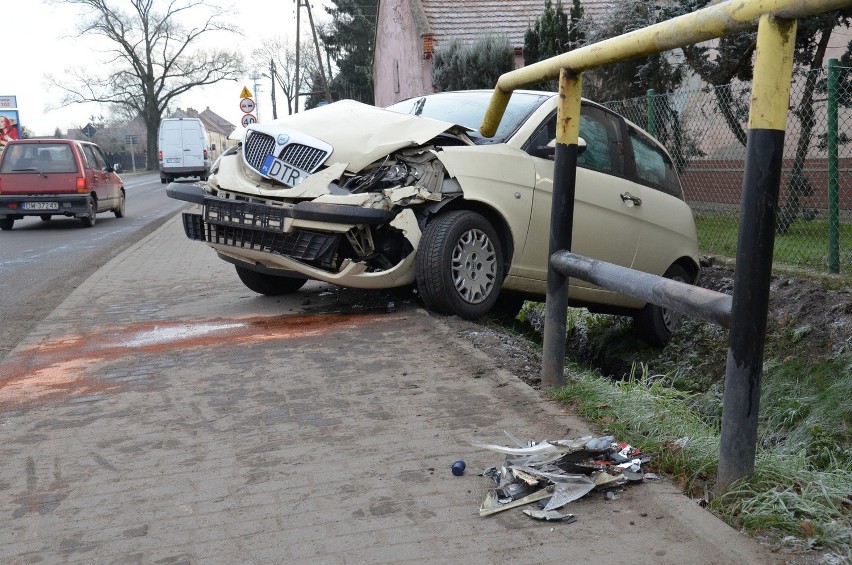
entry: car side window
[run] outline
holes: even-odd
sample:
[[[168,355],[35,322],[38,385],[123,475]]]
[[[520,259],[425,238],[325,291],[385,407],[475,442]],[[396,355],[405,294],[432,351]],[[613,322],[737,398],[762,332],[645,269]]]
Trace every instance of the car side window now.
[[[623,146],[620,133],[620,125],[617,118],[596,108],[586,107],[581,115],[579,135],[586,141],[586,148],[578,157],[578,166],[611,174],[622,175],[624,170]]]
[[[623,146],[621,141],[620,124],[616,118],[594,107],[584,106],[581,115],[579,136],[586,142],[586,148],[578,157],[578,166],[611,174],[622,175],[624,170]],[[530,154],[553,160],[552,156],[544,156],[539,153],[539,149],[555,139],[556,135],[556,112],[547,118],[527,143],[526,149]]]
[[[106,171],[109,167],[109,162],[101,148],[96,146],[97,147],[93,147],[95,153],[98,157],[101,167],[101,171]]]
[[[629,135],[636,165],[636,172],[640,182],[673,196],[683,199],[682,190],[672,163],[668,156],[652,141],[635,129],[630,128]]]
[[[102,169],[102,164],[100,164],[97,157],[91,145],[83,145],[83,151],[86,158],[87,164],[87,168],[94,170],[98,170]]]

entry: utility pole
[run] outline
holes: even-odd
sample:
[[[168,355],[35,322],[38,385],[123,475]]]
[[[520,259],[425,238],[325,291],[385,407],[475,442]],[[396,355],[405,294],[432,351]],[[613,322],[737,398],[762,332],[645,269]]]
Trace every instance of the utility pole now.
[[[259,102],[260,94],[260,89],[259,82],[261,78],[261,74],[255,69],[250,76],[253,82],[253,85],[256,102],[255,103],[255,111],[258,122],[260,122]]]
[[[305,0],[305,4],[307,8],[308,15],[311,28],[316,51],[320,74],[323,82],[323,87],[325,92],[326,102],[331,103],[332,99],[328,83],[325,76],[320,48],[318,41],[315,27],[309,2],[309,0]]]

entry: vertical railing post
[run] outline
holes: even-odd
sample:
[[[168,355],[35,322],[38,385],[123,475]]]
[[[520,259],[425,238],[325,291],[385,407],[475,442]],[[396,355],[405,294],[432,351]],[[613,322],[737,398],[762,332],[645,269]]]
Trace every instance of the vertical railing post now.
[[[563,68],[560,73],[559,94],[560,98],[557,113],[557,124],[548,258],[558,250],[571,250],[572,238],[581,100],[582,76]],[[549,262],[548,266],[542,362],[542,389],[564,385],[564,365],[568,299],[568,277],[557,272]]]
[[[734,482],[753,474],[756,451],[758,415],[777,209],[780,186],[784,139],[789,101],[796,28],[796,22],[763,15],[759,22],[743,186],[742,207],[737,251],[723,404],[717,488],[723,490]]]
[[[839,187],[838,176],[839,172],[838,161],[838,60],[833,58],[828,61],[828,125],[827,130],[828,170],[828,268],[831,273],[839,273],[840,268],[839,255],[839,224],[840,226],[838,197]]]
[[[654,89],[648,89],[646,94],[647,112],[647,130],[650,135],[656,136],[656,102]]]

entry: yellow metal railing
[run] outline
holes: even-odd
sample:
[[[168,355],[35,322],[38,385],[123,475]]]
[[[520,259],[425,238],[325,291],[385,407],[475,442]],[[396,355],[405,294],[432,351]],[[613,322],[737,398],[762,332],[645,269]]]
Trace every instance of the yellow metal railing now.
[[[542,370],[542,386],[561,386],[564,382],[565,333],[567,323],[568,277],[563,266],[570,253],[573,218],[583,71],[627,59],[651,55],[758,27],[758,34],[743,185],[743,199],[731,315],[717,483],[721,489],[753,473],[757,438],[757,422],[777,205],[780,186],[783,140],[789,101],[797,20],[852,5],[852,0],[728,0],[680,17],[568,52],[500,76],[480,129],[486,138],[494,135],[514,90],[559,77],[559,96],[550,242]]]

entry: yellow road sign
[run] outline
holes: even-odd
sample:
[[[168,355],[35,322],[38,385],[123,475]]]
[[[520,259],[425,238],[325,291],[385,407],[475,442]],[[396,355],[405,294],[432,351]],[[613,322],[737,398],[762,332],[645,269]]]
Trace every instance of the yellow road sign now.
[[[253,96],[252,94],[247,87],[244,86],[240,94],[240,98],[252,98]]]

